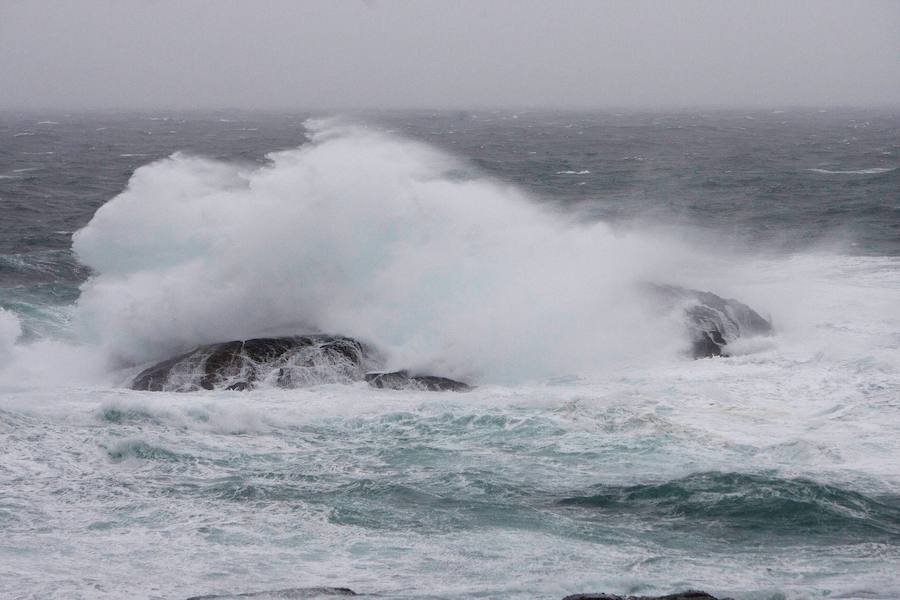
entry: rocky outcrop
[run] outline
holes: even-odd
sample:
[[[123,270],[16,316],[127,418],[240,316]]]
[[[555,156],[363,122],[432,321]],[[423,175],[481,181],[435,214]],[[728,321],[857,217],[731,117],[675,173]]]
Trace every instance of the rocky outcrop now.
[[[136,390],[184,392],[219,389],[238,391],[247,391],[261,384],[279,388],[295,388],[324,383],[349,383],[365,380],[373,387],[401,390],[442,391],[466,391],[472,388],[468,384],[439,376],[420,374],[411,375],[406,371],[385,372],[371,371],[381,366],[376,353],[366,345],[347,337],[322,335],[248,339],[205,345],[147,368],[132,379],[131,388]]]
[[[340,596],[358,596],[355,592],[348,588],[320,587],[312,587],[308,588],[293,588],[269,591],[249,592],[230,594],[217,594],[194,596],[186,600],[211,600],[216,599],[220,600],[244,598],[256,598],[261,600],[268,599],[286,599],[296,600]]]
[[[689,591],[685,592],[661,596],[623,596],[599,593],[579,594],[566,596],[563,600],[719,600],[713,596],[701,591]],[[720,600],[731,600],[727,597]]]
[[[131,386],[135,390],[185,392],[206,389],[249,390],[261,384],[281,388],[294,388],[323,383],[348,383],[365,380],[373,387],[397,390],[446,391],[469,391],[471,386],[463,382],[428,374],[412,374],[405,370],[386,372],[377,370],[384,367],[374,350],[351,338],[327,335],[298,336],[248,339],[205,345],[147,368],[133,379]],[[672,285],[644,284],[644,290],[660,312],[678,312],[684,323],[692,357],[728,356],[730,344],[741,338],[772,334],[772,325],[754,310],[737,300],[723,298],[712,293]]]
[[[370,350],[358,341],[341,336],[309,335],[303,336],[252,339],[226,342],[201,346],[189,352],[154,365],[138,374],[130,385],[135,390],[184,392],[205,389],[249,390],[263,381],[276,387],[291,388],[318,383],[360,381],[370,366]]]
[[[412,375],[406,370],[391,372],[374,372],[365,374],[365,379],[372,387],[399,390],[407,389],[429,391],[455,391],[459,392],[472,390],[471,386],[465,383],[443,377],[428,375]]]
[[[727,345],[738,339],[771,334],[773,330],[771,323],[748,306],[736,300],[723,298],[713,293],[690,289],[672,285],[645,284],[645,288],[655,303],[664,311],[681,310],[690,342],[690,353],[695,358],[699,358],[729,355]]]

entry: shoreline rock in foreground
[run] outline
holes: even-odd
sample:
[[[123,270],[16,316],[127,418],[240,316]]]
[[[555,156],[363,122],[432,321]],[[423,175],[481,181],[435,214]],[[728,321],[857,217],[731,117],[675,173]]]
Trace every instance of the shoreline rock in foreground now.
[[[719,600],[718,598],[701,591],[688,591],[684,592],[660,596],[624,596],[599,593],[577,594],[567,596],[562,600]],[[729,598],[723,598],[720,600],[732,600]]]
[[[348,588],[336,587],[313,587],[309,588],[293,588],[269,591],[249,592],[230,594],[215,594],[196,596],[192,596],[186,600],[222,600],[242,598],[258,598],[262,600],[267,599],[289,599],[298,600],[319,598],[325,596],[358,596],[355,592]]]

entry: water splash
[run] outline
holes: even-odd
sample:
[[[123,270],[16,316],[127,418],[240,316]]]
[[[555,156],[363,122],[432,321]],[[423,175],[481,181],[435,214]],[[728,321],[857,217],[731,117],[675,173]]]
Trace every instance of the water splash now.
[[[297,149],[270,154],[268,165],[249,167],[178,154],[137,169],[125,191],[98,210],[92,221],[74,236],[74,251],[97,274],[84,285],[75,318],[85,335],[121,361],[134,363],[165,357],[199,344],[258,335],[321,332],[349,335],[387,350],[391,366],[431,369],[452,376],[510,380],[583,370],[654,354],[670,356],[680,341],[676,323],[653,322],[638,305],[632,283],[661,276],[693,255],[685,245],[638,232],[618,233],[604,223],[575,223],[546,210],[521,190],[478,175],[458,160],[422,143],[332,121],[310,123],[311,142]]]

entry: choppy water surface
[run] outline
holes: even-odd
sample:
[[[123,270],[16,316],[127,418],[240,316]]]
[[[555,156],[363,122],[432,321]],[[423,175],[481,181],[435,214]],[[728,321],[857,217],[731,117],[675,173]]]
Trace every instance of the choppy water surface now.
[[[0,596],[15,598],[169,598],[323,585],[345,586],[384,598],[557,598],[579,591],[662,593],[693,587],[737,598],[894,598],[900,588],[900,140],[900,116],[886,111],[709,113],[705,114],[388,113],[309,121],[310,115],[2,115],[0,136]],[[199,344],[258,334],[298,333],[303,327],[354,336],[379,346],[391,361],[465,378],[479,387],[463,394],[376,390],[362,383],[248,392],[152,393],[125,389],[139,367]],[[632,309],[623,290],[643,280],[686,285],[741,299],[771,319],[777,335],[747,342],[730,358],[687,360],[675,328]]]

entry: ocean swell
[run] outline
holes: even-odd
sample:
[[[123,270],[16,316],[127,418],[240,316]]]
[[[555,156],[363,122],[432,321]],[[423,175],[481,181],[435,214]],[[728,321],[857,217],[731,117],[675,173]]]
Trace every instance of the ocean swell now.
[[[727,534],[763,532],[767,535],[824,535],[837,536],[843,540],[885,538],[895,541],[900,533],[900,499],[895,496],[873,498],[857,492],[804,479],[791,479],[754,474],[707,472],[661,483],[626,486],[598,486],[588,495],[570,497],[561,501],[560,505],[591,510],[607,518],[617,514],[639,515],[643,518],[675,527],[719,529]]]

